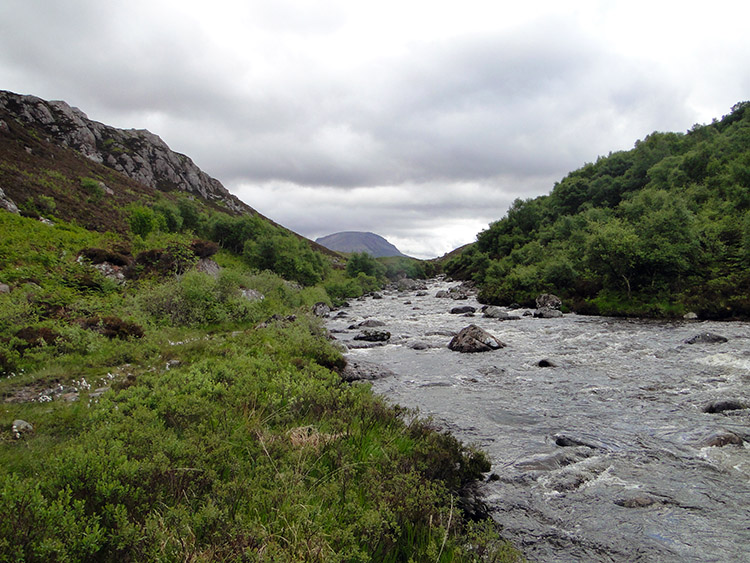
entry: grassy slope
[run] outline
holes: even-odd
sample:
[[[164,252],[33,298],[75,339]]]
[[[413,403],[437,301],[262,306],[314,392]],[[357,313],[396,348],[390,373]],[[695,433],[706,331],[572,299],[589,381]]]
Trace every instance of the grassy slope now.
[[[3,161],[2,174],[15,178],[13,197],[44,206],[55,226],[0,210],[0,279],[12,292],[0,295],[0,438],[0,561],[141,561],[146,560],[231,561],[407,561],[513,560],[517,557],[488,526],[462,520],[453,497],[464,484],[489,469],[484,457],[401,409],[386,405],[365,387],[343,384],[335,371],[344,361],[308,312],[314,302],[328,299],[322,287],[299,288],[270,273],[253,272],[239,257],[222,250],[215,258],[224,267],[218,278],[191,271],[181,276],[142,276],[119,286],[77,257],[83,248],[116,248],[133,244],[143,251],[190,244],[193,233],[153,233],[145,240],[133,239],[125,226],[123,205],[139,200],[141,187],[66,153],[40,161]],[[64,197],[80,200],[85,192],[80,177],[99,178],[123,197],[85,204],[79,216]],[[16,438],[11,425],[18,418],[34,424],[34,433]],[[252,303],[238,296],[241,288],[261,291],[266,299]],[[70,168],[53,169],[50,161],[69,162]],[[112,208],[98,220],[95,210]],[[57,213],[86,227],[61,220]],[[106,333],[111,325],[123,330]]]

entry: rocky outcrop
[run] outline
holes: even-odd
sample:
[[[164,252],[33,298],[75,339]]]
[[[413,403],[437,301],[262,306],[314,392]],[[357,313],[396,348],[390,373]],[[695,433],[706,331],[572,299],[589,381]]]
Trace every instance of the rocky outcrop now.
[[[19,210],[16,204],[9,198],[6,195],[2,188],[0,188],[0,208],[8,211],[12,213],[18,214]]]
[[[450,350],[465,353],[485,352],[500,349],[506,345],[484,330],[477,326],[472,324],[461,330],[450,342],[448,346]]]
[[[239,212],[247,212],[250,208],[233,195],[217,180],[204,173],[189,157],[171,150],[160,137],[146,130],[121,130],[89,119],[86,114],[62,101],[46,101],[33,96],[20,95],[0,90],[0,109],[24,124],[32,126],[61,145],[74,149],[91,160],[109,167],[145,185],[162,190],[178,189],[209,200],[219,201],[229,209]],[[0,204],[8,209],[4,199],[0,196]]]

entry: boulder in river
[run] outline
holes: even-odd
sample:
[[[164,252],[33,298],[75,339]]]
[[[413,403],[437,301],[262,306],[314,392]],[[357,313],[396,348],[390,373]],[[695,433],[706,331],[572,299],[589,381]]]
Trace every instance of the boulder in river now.
[[[559,318],[563,317],[563,313],[558,309],[548,307],[544,307],[536,310],[532,315],[536,318]]]
[[[560,298],[552,294],[540,294],[536,299],[536,303],[537,309],[546,309],[546,308],[558,310],[560,309],[562,304]]]
[[[721,399],[710,402],[703,407],[703,413],[721,413],[728,411],[744,409],[748,408],[747,404],[741,401],[733,399]]]
[[[385,326],[385,322],[374,319],[367,319],[354,326],[349,328],[371,328]]]
[[[516,315],[511,315],[507,312],[500,308],[495,306],[489,306],[484,309],[484,318],[491,318],[499,320],[518,320],[521,318]]]
[[[370,329],[366,329],[354,337],[354,340],[359,340],[371,342],[385,342],[389,340],[391,336],[390,332],[386,331],[374,330]]]
[[[684,341],[687,344],[696,344],[719,343],[724,343],[728,341],[726,337],[713,333],[707,332],[703,332],[705,333],[700,333]]]
[[[474,313],[476,310],[476,308],[471,306],[459,306],[451,309],[450,312],[452,314],[457,314]]]
[[[448,346],[450,350],[465,353],[485,352],[494,350],[505,347],[505,344],[487,332],[476,325],[472,324],[461,330],[450,342]]]

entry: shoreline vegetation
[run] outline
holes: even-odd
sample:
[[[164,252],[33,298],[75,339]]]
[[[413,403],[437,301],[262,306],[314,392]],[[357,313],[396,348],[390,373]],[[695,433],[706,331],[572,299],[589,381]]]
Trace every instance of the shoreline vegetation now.
[[[282,257],[287,244],[298,261],[259,264],[265,251],[252,246],[275,236],[235,241],[220,234],[238,232],[245,218],[202,215],[204,240],[197,238],[194,230],[157,227],[128,235],[91,231],[51,216],[48,223],[0,210],[0,392],[4,398],[0,415],[0,561],[520,561],[522,556],[501,538],[491,521],[465,518],[460,504],[467,487],[491,468],[486,456],[410,412],[375,396],[367,385],[345,383],[339,374],[346,362],[312,311],[320,302],[328,306],[381,286],[386,268],[365,255],[355,256],[348,271],[334,269],[320,256],[302,253],[280,233],[272,256]]]
[[[478,234],[477,242],[444,260],[445,273],[457,279],[473,280],[479,288],[479,300],[486,304],[531,306],[536,295],[550,293],[560,296],[567,310],[584,314],[657,318],[678,318],[692,314],[701,319],[750,319],[750,250],[750,102],[740,102],[724,117],[707,125],[695,125],[686,133],[656,132],[635,143],[633,150],[611,153],[574,171],[555,184],[550,194],[530,199],[515,199],[506,216]]]

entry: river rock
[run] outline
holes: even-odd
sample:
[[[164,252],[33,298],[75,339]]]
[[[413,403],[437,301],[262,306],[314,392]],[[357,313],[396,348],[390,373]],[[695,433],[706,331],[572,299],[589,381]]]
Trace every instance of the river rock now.
[[[552,309],[559,310],[562,304],[560,299],[556,296],[552,294],[540,294],[536,299],[536,305],[537,309]]]
[[[476,310],[476,308],[471,306],[458,306],[460,307],[455,307],[450,310],[451,315],[452,314],[457,314],[474,313]]]
[[[701,344],[720,343],[724,343],[728,341],[726,337],[713,333],[708,332],[704,332],[696,335],[684,341],[687,344]]]
[[[745,409],[749,407],[747,404],[738,400],[732,399],[721,399],[706,404],[703,408],[703,413],[722,413],[726,411]]]
[[[349,326],[350,329],[363,328],[372,328],[385,326],[385,322],[374,319],[367,319],[359,323]]]
[[[704,440],[699,444],[703,447],[723,447],[727,445],[743,445],[743,439],[738,435],[732,432],[727,431],[723,431],[713,434]]]
[[[415,350],[425,350],[431,348],[428,344],[423,341],[414,341],[408,345],[409,348]]]
[[[625,498],[621,498],[614,501],[614,503],[620,506],[627,508],[644,508],[660,502],[651,496],[643,495]]]
[[[550,360],[546,359],[541,359],[537,364],[538,367],[546,368],[547,367],[557,367],[555,363]]]
[[[484,309],[483,317],[487,318],[491,318],[499,320],[518,320],[522,317],[515,315],[511,315],[507,312],[498,307],[494,306],[489,306]]]
[[[696,320],[699,318],[698,317],[697,313],[693,312],[689,312],[684,315],[683,314],[683,319],[688,320]]]
[[[348,382],[361,381],[365,380],[370,381],[392,376],[396,374],[390,370],[377,364],[360,360],[347,360],[346,365],[340,374],[342,379]]]
[[[435,295],[436,298],[449,298],[450,296],[449,292],[445,290],[439,290]]]
[[[476,325],[472,324],[461,330],[450,342],[448,346],[450,350],[464,353],[487,352],[505,347],[505,344],[500,341],[493,336]]]
[[[543,307],[536,310],[532,315],[536,318],[559,318],[563,317],[563,313],[558,309],[551,308],[547,307]]]
[[[387,331],[383,331],[368,329],[367,328],[353,338],[356,340],[371,342],[384,342],[388,341],[391,337],[391,333]]]
[[[585,447],[567,449],[550,455],[539,456],[534,459],[521,462],[515,465],[521,469],[539,471],[553,471],[563,467],[577,463],[592,456],[593,452],[591,448]]]

